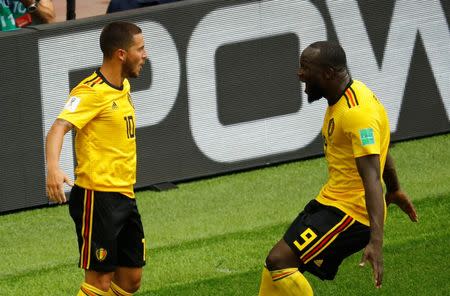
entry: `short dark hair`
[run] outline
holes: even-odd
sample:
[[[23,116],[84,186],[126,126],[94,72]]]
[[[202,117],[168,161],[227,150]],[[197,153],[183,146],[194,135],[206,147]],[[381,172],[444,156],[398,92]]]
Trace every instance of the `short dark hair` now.
[[[337,70],[347,69],[347,63],[345,51],[339,43],[330,41],[318,41],[313,43],[308,47],[314,48],[319,50],[319,59],[322,65],[331,67]]]
[[[128,49],[133,42],[133,36],[142,33],[141,28],[134,24],[128,22],[118,21],[110,23],[104,27],[101,33],[100,38],[100,47],[102,51],[105,58],[111,58],[115,50],[120,49]]]

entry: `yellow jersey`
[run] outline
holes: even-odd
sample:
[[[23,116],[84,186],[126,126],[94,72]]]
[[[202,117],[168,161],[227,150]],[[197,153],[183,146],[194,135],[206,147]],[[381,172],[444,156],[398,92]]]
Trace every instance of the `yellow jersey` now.
[[[86,189],[110,192],[119,192],[134,199],[134,185],[136,181],[136,150],[135,127],[135,113],[130,94],[130,84],[126,78],[121,88],[117,88],[109,83],[98,70],[80,82],[71,92],[68,100],[63,110],[58,117],[67,121],[74,125],[76,130],[75,143],[75,150],[77,163],[75,171],[76,178],[75,184]]]
[[[355,158],[378,153],[380,157],[380,173],[382,177],[390,140],[390,130],[387,115],[384,107],[370,89],[360,81],[355,80],[350,82],[338,102],[327,108],[322,129],[325,156],[328,163],[328,180],[321,190],[316,199],[320,203],[338,208],[358,221],[368,226],[370,224],[366,207],[364,187],[356,166]]]

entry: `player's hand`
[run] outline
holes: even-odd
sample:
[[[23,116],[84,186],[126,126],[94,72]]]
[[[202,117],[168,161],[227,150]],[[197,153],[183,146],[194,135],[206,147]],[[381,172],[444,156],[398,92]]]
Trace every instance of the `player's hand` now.
[[[382,243],[369,242],[369,243],[364,250],[362,259],[359,265],[363,267],[368,260],[373,268],[373,274],[376,288],[381,288],[382,283],[383,271],[383,260],[382,247]]]
[[[411,221],[416,222],[418,221],[418,217],[417,212],[412,202],[408,196],[403,191],[399,190],[392,192],[387,192],[385,198],[387,206],[391,203],[395,204],[404,212],[408,215]]]
[[[73,182],[63,171],[58,168],[54,169],[48,170],[46,187],[47,194],[50,201],[55,202],[61,204],[67,201],[64,191],[64,183],[69,184],[67,185],[74,186]]]

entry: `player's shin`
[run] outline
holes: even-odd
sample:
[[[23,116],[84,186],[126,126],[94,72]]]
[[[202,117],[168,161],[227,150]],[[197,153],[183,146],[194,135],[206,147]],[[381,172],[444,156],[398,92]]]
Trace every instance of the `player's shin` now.
[[[305,296],[312,296],[313,292],[312,288],[307,280],[302,273],[301,274],[297,268],[289,268],[280,270],[270,271],[273,282],[274,288],[279,291],[274,295],[296,296],[300,295]]]
[[[80,289],[77,294],[77,296],[88,296],[93,295],[104,296],[108,295],[107,292],[101,290],[93,286],[86,283],[83,283],[80,288]]]
[[[290,268],[272,271],[269,271],[265,266],[262,273],[261,285],[260,285],[259,296],[295,296],[301,295],[304,296],[312,296],[313,292],[312,288],[306,278],[299,272],[297,268]]]
[[[262,272],[262,276],[260,285],[259,296],[274,296],[279,295],[273,283],[272,277],[269,271],[265,265]]]

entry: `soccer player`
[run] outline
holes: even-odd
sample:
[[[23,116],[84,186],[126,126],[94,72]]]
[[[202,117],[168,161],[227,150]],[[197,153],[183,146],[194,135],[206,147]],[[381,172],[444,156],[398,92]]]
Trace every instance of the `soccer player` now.
[[[390,130],[387,116],[384,107],[372,91],[361,82],[352,79],[347,68],[345,51],[338,43],[320,41],[309,45],[301,54],[298,78],[305,83],[305,90],[310,104],[324,97],[328,103],[322,128],[325,156],[328,163],[328,180],[316,198],[309,202],[287,230],[283,237],[272,249],[267,256],[261,282],[259,295],[269,296],[280,295],[313,295],[313,290],[302,272],[307,271],[323,280],[333,280],[343,259],[364,248],[361,266],[368,260],[373,267],[375,286],[380,289],[382,283],[383,267],[382,245],[386,207],[381,180],[383,175],[387,190],[386,198],[388,202],[398,204],[410,217],[411,221],[417,221],[417,215],[413,205],[407,195],[401,191],[392,159],[388,155],[388,148],[390,140]]]
[[[50,200],[59,203],[66,202],[63,187],[64,182],[72,186],[69,202],[69,212],[75,224],[80,254],[79,266],[85,270],[85,278],[77,295],[132,295],[140,286],[142,271],[145,261],[145,243],[142,222],[136,204],[133,186],[136,179],[136,162],[135,113],[130,91],[129,77],[138,77],[147,58],[141,29],[132,23],[124,22],[113,22],[104,27],[100,36],[100,47],[103,53],[103,62],[100,68],[83,80],[72,90],[65,106],[48,133],[46,143],[47,175],[47,192]],[[75,149],[77,163],[75,185],[58,166],[64,135],[72,129],[76,130]]]

